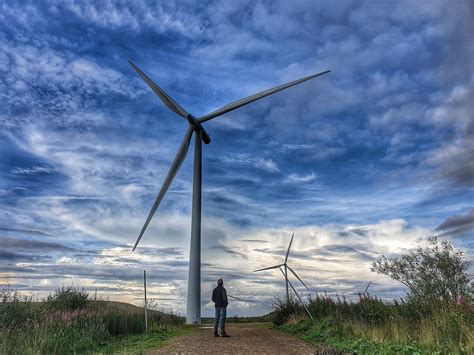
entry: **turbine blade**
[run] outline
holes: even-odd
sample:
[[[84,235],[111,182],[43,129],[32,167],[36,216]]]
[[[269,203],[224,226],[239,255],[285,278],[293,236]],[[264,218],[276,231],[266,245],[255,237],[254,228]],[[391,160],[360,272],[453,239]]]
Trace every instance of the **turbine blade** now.
[[[142,78],[154,92],[158,95],[161,100],[170,110],[183,117],[186,118],[188,112],[185,110],[175,101],[162,89],[155,83],[131,61],[128,62]]]
[[[247,300],[236,297],[228,294],[227,296],[231,298],[235,299],[242,302],[251,303],[262,303],[264,302],[253,299],[247,299]]]
[[[307,307],[301,298],[298,294],[293,286],[289,280],[288,281],[288,282],[295,294],[301,303],[312,320],[314,320],[313,316],[312,315]]]
[[[244,302],[246,302],[241,299],[237,297],[230,295],[226,295],[229,297],[240,301]]]
[[[229,297],[237,300],[243,302],[249,302],[242,299],[231,295],[226,295]]]
[[[284,265],[282,264],[278,264],[280,265],[277,265],[269,267],[256,270],[253,272],[257,272],[267,270],[278,268]]]
[[[285,264],[286,264],[289,254],[290,250],[294,235],[294,232],[293,234],[290,241],[288,249],[286,255],[285,260]]]
[[[302,280],[290,266],[287,266],[288,268],[293,274],[302,284],[308,291],[310,291],[308,287],[306,285]]]
[[[294,292],[297,297],[298,297],[301,302],[302,302],[302,300],[298,294],[290,281],[288,279],[288,283]]]
[[[212,112],[198,119],[200,123],[204,122],[248,104],[265,97],[296,85],[308,80],[312,79],[330,72],[329,70],[318,73],[281,85],[255,94],[228,104],[219,109]]]
[[[372,282],[372,279],[368,284],[366,288],[365,289],[364,294],[367,294],[367,292]]]
[[[178,151],[168,173],[151,209],[143,227],[135,244],[132,250],[133,251],[135,250],[143,235],[150,222],[160,203],[166,193],[174,178],[179,170],[187,155],[193,131],[193,127],[189,126],[184,138]]]
[[[280,265],[279,269],[283,275],[285,279],[287,285],[289,282],[289,280],[287,276],[287,272],[286,274],[281,267]],[[286,267],[285,268],[288,266],[284,264],[282,265]]]
[[[288,281],[289,283],[289,281],[286,274],[285,273],[281,267],[280,265],[279,269],[282,273],[287,283]]]

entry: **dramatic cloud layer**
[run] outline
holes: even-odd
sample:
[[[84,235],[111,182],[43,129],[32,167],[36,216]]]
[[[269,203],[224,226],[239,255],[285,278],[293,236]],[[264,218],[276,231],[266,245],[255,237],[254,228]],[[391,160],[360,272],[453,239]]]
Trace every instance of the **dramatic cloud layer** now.
[[[0,282],[44,295],[59,285],[75,283],[109,298],[140,303],[142,269],[148,269],[151,293],[164,307],[185,312],[192,184],[192,150],[136,252],[130,251],[185,132],[186,122],[166,108],[126,63],[130,58],[196,117],[249,94],[319,71],[331,69],[331,73],[205,123],[213,144],[204,146],[203,227],[203,303],[206,315],[212,309],[207,297],[218,277],[224,277],[230,294],[246,301],[233,301],[231,312],[238,314],[260,314],[267,311],[273,297],[285,293],[281,276],[275,271],[253,274],[254,269],[280,263],[292,233],[296,234],[290,261],[315,293],[325,291],[355,295],[373,279],[372,291],[385,298],[399,297],[405,292],[399,285],[369,271],[370,263],[381,255],[399,255],[431,234],[447,238],[471,255],[473,250],[474,152],[474,45],[471,39],[474,28],[474,8],[470,1],[339,1],[325,4],[312,1],[236,1],[231,2],[193,1],[157,3],[139,0],[132,3],[83,1],[41,3],[25,2],[0,4],[0,243]]]

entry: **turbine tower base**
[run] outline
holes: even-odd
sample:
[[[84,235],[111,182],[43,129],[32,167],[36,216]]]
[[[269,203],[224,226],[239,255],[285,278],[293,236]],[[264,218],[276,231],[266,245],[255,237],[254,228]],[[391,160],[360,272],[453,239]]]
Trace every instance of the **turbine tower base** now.
[[[186,324],[201,324],[201,190],[202,168],[202,131],[195,130],[195,137],[194,162],[193,190],[192,213],[191,240],[190,249],[189,269]]]

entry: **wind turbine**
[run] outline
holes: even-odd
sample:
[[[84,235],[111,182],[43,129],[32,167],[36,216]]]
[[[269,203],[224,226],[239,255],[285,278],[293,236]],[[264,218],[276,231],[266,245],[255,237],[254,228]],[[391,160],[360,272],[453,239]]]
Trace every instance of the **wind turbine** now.
[[[286,294],[287,302],[290,303],[289,286],[290,286],[301,303],[304,307],[311,319],[314,319],[303,301],[293,286],[288,277],[288,270],[298,279],[305,288],[309,291],[309,289],[306,285],[291,267],[287,263],[292,242],[294,237],[294,233],[293,232],[286,254],[284,263],[256,270],[253,272],[258,272],[266,270],[279,269],[283,275],[285,279],[286,290]]]
[[[129,63],[168,108],[175,113],[188,121],[188,127],[184,138],[146,220],[143,227],[133,248],[135,250],[156,211],[187,155],[192,135],[195,134],[192,214],[189,271],[188,280],[187,311],[186,324],[201,324],[201,318],[201,204],[202,172],[202,142],[209,144],[211,140],[202,123],[260,99],[275,93],[330,72],[329,70],[308,76],[258,93],[228,104],[219,109],[198,118],[188,112],[174,100],[133,63],[129,60]]]

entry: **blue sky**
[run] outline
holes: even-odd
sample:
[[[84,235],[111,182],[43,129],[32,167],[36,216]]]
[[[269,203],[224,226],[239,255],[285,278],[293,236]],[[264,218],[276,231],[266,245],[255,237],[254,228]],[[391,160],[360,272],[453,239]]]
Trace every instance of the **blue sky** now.
[[[278,272],[254,274],[252,270],[279,262],[293,232],[296,236],[290,262],[314,291],[354,295],[374,279],[372,291],[387,299],[404,295],[403,287],[369,271],[370,262],[382,255],[399,255],[430,235],[442,235],[472,256],[474,216],[474,84],[473,5],[468,1],[345,1],[321,2],[300,0],[296,1],[168,2],[22,2],[0,4],[0,242],[0,283],[43,296],[60,285],[77,284],[111,299],[140,303],[142,269],[148,269],[151,295],[164,307],[184,314],[189,246],[192,175],[192,150],[135,253],[130,251],[187,128],[183,119],[170,112],[128,65],[129,58],[196,117],[235,100],[276,85],[330,68],[331,73],[205,123],[213,143],[204,146],[202,271],[203,311],[206,316],[213,309],[208,297],[217,277],[224,277],[229,293],[249,302],[232,302],[230,314],[250,315],[267,312],[273,296],[284,295],[284,285]]]

